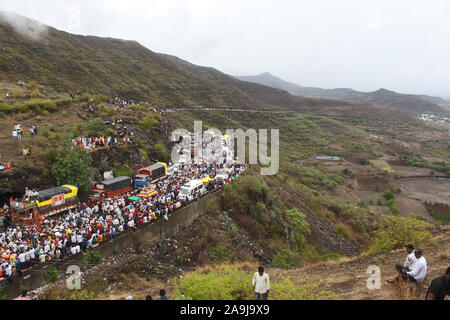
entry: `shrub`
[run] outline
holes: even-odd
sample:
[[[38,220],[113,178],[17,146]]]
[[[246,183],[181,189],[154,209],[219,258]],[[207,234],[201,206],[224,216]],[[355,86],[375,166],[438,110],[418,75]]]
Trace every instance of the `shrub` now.
[[[235,256],[235,252],[231,244],[226,243],[228,244],[220,244],[209,249],[209,254],[212,259],[216,262],[227,262],[231,261],[234,257]]]
[[[282,249],[275,255],[274,255],[272,263],[275,267],[285,268],[288,269],[300,265],[300,256],[297,252],[289,250],[290,249]]]
[[[384,193],[384,195],[385,199],[389,201],[390,200],[394,200],[395,198],[394,194],[389,190],[385,190]]]
[[[9,105],[4,103],[0,103],[0,112],[2,112],[6,114],[11,113],[15,111],[14,107],[13,107]]]
[[[97,251],[89,251],[87,254],[86,258],[89,262],[93,263],[97,263],[101,261],[102,257],[102,255]]]
[[[16,99],[23,99],[24,97],[24,93],[20,91],[16,91],[13,93],[13,97]]]
[[[153,114],[147,116],[140,121],[138,123],[138,127],[144,130],[148,131],[159,126],[158,116],[157,114]]]
[[[392,199],[388,201],[390,209],[391,209],[392,214],[398,216],[400,215],[400,211],[396,203],[394,202],[396,201]]]
[[[156,158],[160,161],[166,162],[169,160],[169,156],[167,150],[165,146],[160,144],[156,144],[155,146],[154,144],[154,151]]]
[[[237,266],[223,265],[210,270],[209,272],[203,273],[196,271],[187,275],[178,281],[175,287],[174,293],[175,299],[210,300],[254,300],[254,293],[251,286],[253,275],[255,273],[237,269]],[[320,291],[317,286],[306,286],[298,287],[292,283],[291,279],[285,279],[282,281],[271,281],[271,299],[276,300],[304,300],[331,299],[335,297],[334,293],[330,291]]]
[[[306,219],[306,215],[302,213],[297,209],[295,208],[296,209],[287,210],[286,213],[287,220],[293,231],[298,245],[302,246],[305,242],[305,237],[306,235],[310,235],[311,231],[310,230],[310,226]]]
[[[338,233],[339,233],[346,238],[350,240],[355,241],[355,239],[352,235],[347,225],[343,224],[344,223],[340,223],[336,225],[336,229]]]
[[[432,226],[424,221],[420,221],[412,217],[407,218],[394,216],[384,216],[380,227],[375,233],[375,238],[370,246],[369,253],[372,254],[384,252],[389,252],[396,249],[401,248],[405,245],[410,243],[417,247],[435,243],[429,229]]]
[[[36,89],[32,91],[30,95],[32,99],[33,98],[40,98],[41,96],[41,94],[38,89]]]
[[[60,274],[56,267],[51,267],[44,275],[47,280],[47,281],[52,282],[56,282],[58,279]]]

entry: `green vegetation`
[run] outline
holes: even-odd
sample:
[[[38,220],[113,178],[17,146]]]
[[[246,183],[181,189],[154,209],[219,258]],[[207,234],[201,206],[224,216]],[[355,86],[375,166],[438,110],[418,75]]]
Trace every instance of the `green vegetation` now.
[[[102,120],[97,118],[97,119],[90,120],[89,122],[85,123],[80,123],[76,126],[73,129],[74,134],[77,136],[86,136],[90,137],[92,136],[96,137],[108,134],[109,133],[109,129],[107,125]]]
[[[216,262],[222,263],[225,262],[231,262],[235,255],[235,251],[230,242],[227,241],[227,243],[218,244],[218,245],[213,247],[209,249],[209,254],[212,259]]]
[[[58,279],[60,275],[59,271],[55,268],[57,267],[51,267],[44,275],[47,280],[47,281],[52,282],[56,282]]]
[[[422,168],[426,168],[431,169],[435,171],[441,172],[447,175],[450,175],[450,166],[446,165],[441,165],[431,164],[424,162],[418,161],[415,157],[414,159],[409,161],[410,165],[414,167]]]
[[[165,146],[161,144],[156,144],[155,146],[154,144],[154,149],[155,157],[160,161],[164,162],[168,162],[169,160],[169,155],[167,150]]]
[[[287,269],[301,265],[300,264],[300,255],[298,252],[287,249],[282,249],[275,255],[274,255],[272,263],[275,267],[285,268]]]
[[[189,274],[178,281],[173,295],[178,299],[209,300],[250,300],[254,299],[254,293],[251,287],[253,272],[249,272],[244,270],[239,270],[236,266],[228,265],[221,265],[206,273],[197,271]],[[271,288],[270,299],[275,300],[310,300],[331,299],[335,298],[334,292],[321,290],[316,286],[305,286],[299,287],[292,283],[291,279],[285,279],[282,281],[271,281]]]
[[[301,247],[305,244],[305,236],[311,235],[310,226],[306,219],[306,215],[302,213],[297,209],[286,210],[286,215],[288,222],[294,233],[296,241],[298,246]]]
[[[393,193],[389,190],[385,190],[384,193],[384,198],[389,201],[391,200],[395,200],[395,197]]]
[[[131,169],[127,163],[125,163],[121,165],[117,164],[113,167],[113,170],[112,170],[115,177],[124,176],[133,177],[134,173],[134,170]]]
[[[375,238],[370,247],[369,252],[371,254],[386,252],[403,247],[405,245],[410,243],[417,247],[433,244],[434,241],[429,229],[431,225],[423,221],[418,220],[413,217],[403,218],[405,217],[388,216],[384,216],[378,230],[374,234]]]
[[[102,255],[97,251],[88,251],[86,257],[87,260],[92,263],[97,263],[101,261],[102,257]]]
[[[336,230],[342,235],[346,238],[353,241],[357,241],[356,240],[351,233],[351,232],[348,226],[343,223],[340,223],[336,225]]]
[[[394,199],[392,199],[388,201],[389,206],[392,214],[396,216],[400,216],[400,211]]]
[[[147,116],[138,122],[138,127],[143,130],[148,131],[159,126],[159,118],[158,114],[154,113]]]
[[[52,158],[55,154],[49,154],[49,160],[53,160],[55,161],[51,168],[51,172],[59,185],[68,184],[76,186],[82,191],[87,191],[91,188],[90,180],[93,175],[93,171],[90,165],[92,161],[89,152],[82,150],[71,150],[72,137],[68,135],[63,138],[62,146],[58,151],[56,158]]]

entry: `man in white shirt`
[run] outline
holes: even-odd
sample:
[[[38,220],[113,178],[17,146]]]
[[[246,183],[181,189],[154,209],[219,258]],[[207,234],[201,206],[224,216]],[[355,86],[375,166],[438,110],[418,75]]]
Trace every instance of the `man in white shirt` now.
[[[264,269],[261,265],[258,269],[258,271],[254,275],[252,283],[252,287],[255,292],[255,299],[260,301],[261,297],[263,300],[267,300],[268,298],[269,293],[270,289],[270,282],[268,274],[264,272]]]
[[[416,262],[417,260],[415,256],[414,250],[414,246],[411,244],[410,244],[405,247],[405,248],[408,254],[408,255],[406,258],[404,265],[397,264],[396,266],[396,270],[400,273],[404,269],[407,271],[411,271],[413,266]]]
[[[408,272],[406,270],[402,270],[401,276],[405,281],[408,280],[411,282],[414,282],[423,283],[427,273],[427,263],[425,258],[423,257],[421,249],[416,249],[414,252],[417,259],[417,260],[412,267],[412,270]]]

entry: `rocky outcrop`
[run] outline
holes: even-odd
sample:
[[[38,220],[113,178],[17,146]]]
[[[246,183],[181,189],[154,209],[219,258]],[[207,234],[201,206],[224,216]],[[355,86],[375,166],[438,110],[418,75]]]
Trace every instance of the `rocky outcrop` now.
[[[333,224],[324,218],[317,214],[308,214],[307,220],[310,224],[311,228],[312,237],[314,241],[320,244],[327,249],[332,252],[336,252],[342,255],[349,256],[356,256],[360,254],[361,250],[360,246],[356,243],[346,238],[339,233],[337,231]]]
[[[103,181],[103,173],[106,171],[111,171],[114,167],[116,165],[128,164],[130,168],[135,171],[146,166],[151,165],[149,161],[143,158],[137,146],[126,146],[122,147],[115,147],[94,151],[91,155],[93,160],[92,167],[94,171],[94,175],[93,177],[94,181]]]
[[[49,188],[55,185],[55,181],[51,177],[47,177],[43,175],[43,169],[39,168],[31,168],[27,169],[21,168],[15,168],[11,170],[0,172],[0,198],[7,197],[17,194],[23,194],[25,190],[25,187],[27,187],[39,190]]]

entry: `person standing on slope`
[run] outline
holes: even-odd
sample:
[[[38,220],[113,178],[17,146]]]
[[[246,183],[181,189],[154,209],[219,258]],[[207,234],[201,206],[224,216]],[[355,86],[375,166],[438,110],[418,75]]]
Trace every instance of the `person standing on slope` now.
[[[270,282],[268,274],[264,272],[264,269],[261,265],[258,269],[258,271],[254,275],[252,283],[252,287],[255,292],[255,299],[258,300],[268,300],[268,296],[270,291]]]

